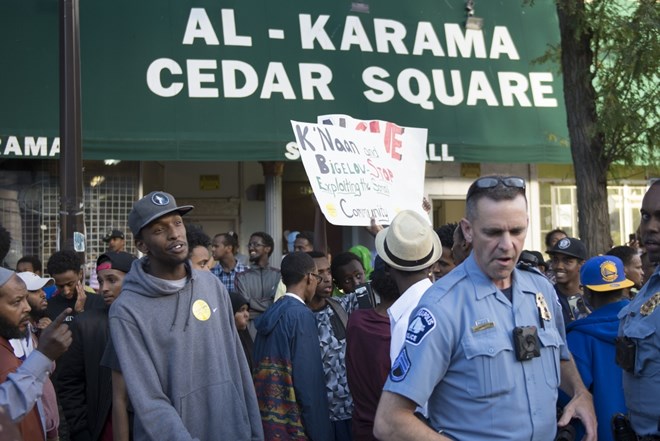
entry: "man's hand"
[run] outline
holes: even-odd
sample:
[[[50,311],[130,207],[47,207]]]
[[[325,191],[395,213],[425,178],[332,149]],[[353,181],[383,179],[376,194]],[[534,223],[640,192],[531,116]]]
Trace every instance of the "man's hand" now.
[[[52,322],[50,318],[46,317],[42,317],[36,324],[36,328],[42,330],[48,327]]]
[[[423,210],[427,213],[430,213],[432,207],[430,202],[425,198],[427,197],[423,197],[422,206]]]
[[[594,409],[592,396],[585,388],[585,390],[573,396],[571,400],[564,408],[562,416],[558,422],[558,427],[564,427],[569,424],[572,418],[579,418],[586,430],[586,434],[583,440],[586,441],[597,441],[597,422]]]
[[[43,330],[39,339],[38,350],[51,360],[54,361],[62,355],[68,349],[72,342],[72,334],[67,324],[63,323],[66,316],[70,315],[72,311],[71,308],[67,308],[46,328]]]
[[[87,296],[87,295],[84,289],[81,280],[76,285],[77,300],[74,306],[76,313],[84,312],[84,308]]]
[[[371,218],[371,223],[369,227],[365,227],[368,232],[374,237],[381,231],[385,228],[384,227],[376,222],[375,218]]]

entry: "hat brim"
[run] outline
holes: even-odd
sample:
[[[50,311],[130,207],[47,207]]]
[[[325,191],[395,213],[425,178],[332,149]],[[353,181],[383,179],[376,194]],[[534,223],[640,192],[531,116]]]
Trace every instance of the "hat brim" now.
[[[575,258],[581,260],[586,260],[586,258],[573,253],[563,251],[559,250],[553,250],[546,253],[551,256],[555,254],[560,254]]]
[[[183,216],[192,210],[195,206],[187,205],[183,205],[185,206],[180,206],[164,212],[158,213],[154,215],[147,220],[143,222],[138,231],[140,231],[149,224],[159,218],[165,216],[174,212],[178,212],[182,216]]]
[[[634,282],[630,281],[629,279],[625,279],[624,281],[607,284],[593,285],[586,285],[586,287],[592,291],[599,292],[606,292],[621,289],[628,288],[634,286]]]
[[[433,247],[433,251],[430,257],[423,263],[409,266],[396,263],[392,260],[385,249],[385,241],[389,227],[387,227],[378,233],[375,239],[375,244],[376,250],[381,259],[387,263],[391,267],[403,271],[409,272],[418,271],[429,267],[438,260],[439,260],[442,254],[442,247],[441,242],[437,234],[433,233],[432,235]]]
[[[53,278],[45,278],[39,277],[41,278],[33,278],[28,281],[23,280],[26,285],[27,291],[37,291],[44,288],[48,286],[54,285],[55,282]]]

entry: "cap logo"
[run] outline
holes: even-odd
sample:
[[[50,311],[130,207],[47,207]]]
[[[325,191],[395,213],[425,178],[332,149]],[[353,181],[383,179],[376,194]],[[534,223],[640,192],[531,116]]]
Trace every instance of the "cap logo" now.
[[[154,193],[151,198],[152,201],[155,205],[162,206],[168,205],[170,202],[170,200],[168,196],[162,193]]]
[[[96,269],[97,272],[102,270],[111,269],[112,269],[112,263],[108,261],[106,262],[99,264]]]
[[[618,277],[618,273],[617,268],[615,263],[609,260],[607,260],[600,265],[600,271],[602,279],[606,282],[610,283],[616,281]]]
[[[557,247],[560,249],[566,249],[570,247],[571,243],[570,239],[566,238],[563,238],[558,242]]]

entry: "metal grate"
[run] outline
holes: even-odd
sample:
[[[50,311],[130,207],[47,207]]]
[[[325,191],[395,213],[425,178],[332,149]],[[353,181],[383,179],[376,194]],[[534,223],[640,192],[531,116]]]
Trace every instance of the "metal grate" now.
[[[56,165],[44,160],[38,170],[6,170],[2,173],[13,173],[16,191],[4,192],[0,195],[0,223],[12,233],[13,240],[11,253],[6,262],[12,267],[22,255],[36,255],[42,260],[44,267],[50,255],[58,249],[59,235],[59,185]],[[106,249],[106,245],[102,240],[105,234],[114,228],[121,230],[126,234],[126,251],[135,254],[132,236],[127,226],[128,214],[139,193],[139,163],[124,163],[112,167],[104,166],[102,162],[86,161],[83,176],[87,267],[93,266],[96,259]]]

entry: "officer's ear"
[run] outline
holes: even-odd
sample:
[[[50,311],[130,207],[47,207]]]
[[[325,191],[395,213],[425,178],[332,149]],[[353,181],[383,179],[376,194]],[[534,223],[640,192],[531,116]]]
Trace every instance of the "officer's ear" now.
[[[473,232],[472,230],[472,226],[470,222],[467,218],[462,218],[459,224],[459,225],[462,230],[464,238],[465,236],[465,241],[468,243],[472,243],[472,236]]]

